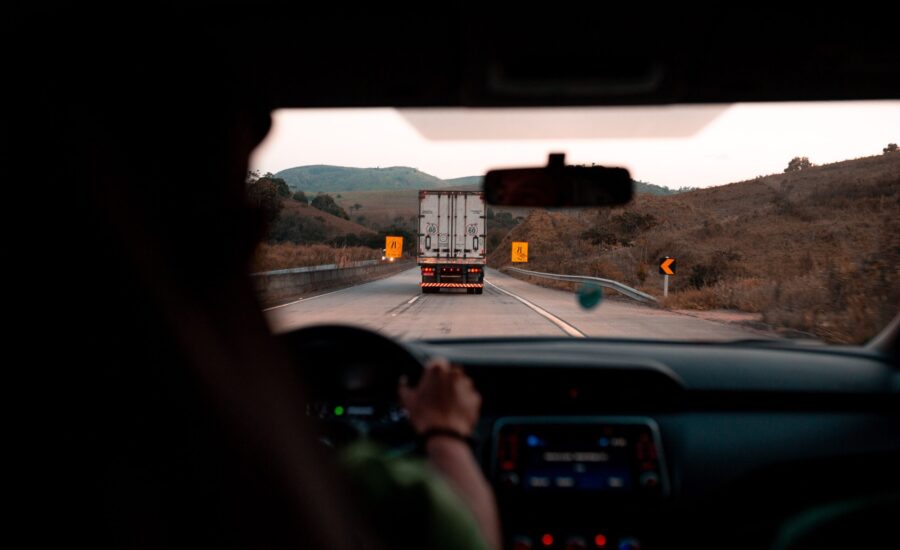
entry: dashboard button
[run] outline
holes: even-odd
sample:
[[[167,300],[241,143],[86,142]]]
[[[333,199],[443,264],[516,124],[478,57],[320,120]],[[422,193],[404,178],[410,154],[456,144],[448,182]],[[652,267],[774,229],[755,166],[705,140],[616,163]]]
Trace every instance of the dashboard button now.
[[[502,485],[506,487],[515,487],[519,485],[520,480],[518,474],[514,472],[506,472],[501,475],[500,480]]]
[[[512,550],[533,550],[533,545],[532,541],[529,537],[523,536],[515,536],[512,541]]]
[[[618,550],[641,550],[641,545],[639,540],[633,537],[625,537],[627,538],[620,539],[618,545]]]
[[[639,482],[641,487],[646,488],[656,488],[659,484],[659,479],[658,475],[654,472],[648,471],[640,475]]]
[[[587,541],[582,537],[577,536],[573,536],[566,539],[565,546],[564,545],[565,550],[588,550]]]

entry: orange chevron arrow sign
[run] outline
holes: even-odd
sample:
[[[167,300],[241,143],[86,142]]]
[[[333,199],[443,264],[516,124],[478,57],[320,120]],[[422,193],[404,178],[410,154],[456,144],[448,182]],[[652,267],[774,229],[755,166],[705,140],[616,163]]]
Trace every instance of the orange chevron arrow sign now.
[[[676,275],[676,259],[669,257],[665,257],[659,259],[659,273],[665,275]]]

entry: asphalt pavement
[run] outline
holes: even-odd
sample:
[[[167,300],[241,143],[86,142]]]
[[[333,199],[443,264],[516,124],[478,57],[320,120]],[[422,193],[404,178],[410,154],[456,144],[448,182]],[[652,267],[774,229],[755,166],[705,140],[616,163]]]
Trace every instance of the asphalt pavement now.
[[[770,336],[745,326],[702,319],[645,305],[619,300],[604,299],[600,305],[590,310],[582,309],[573,293],[534,285],[490,269],[486,270],[486,283],[483,295],[468,295],[464,290],[446,291],[436,294],[422,294],[418,284],[420,280],[419,268],[414,268],[383,279],[311,297],[266,310],[266,315],[272,329],[278,333],[309,325],[338,323],[362,326],[401,340],[466,337],[517,336],[618,337],[681,340],[729,340]]]

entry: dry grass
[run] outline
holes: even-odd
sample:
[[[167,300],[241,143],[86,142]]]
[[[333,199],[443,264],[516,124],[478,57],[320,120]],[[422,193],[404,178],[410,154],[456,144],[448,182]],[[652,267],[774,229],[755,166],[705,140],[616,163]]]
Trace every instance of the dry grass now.
[[[365,220],[361,223],[370,227],[383,227],[389,225],[398,217],[404,220],[415,220],[418,214],[418,190],[384,190],[340,192],[341,197],[337,198],[335,193],[335,199],[341,207],[347,211],[353,221],[359,216],[364,216]],[[514,216],[525,216],[528,212],[526,208],[493,208],[497,212],[509,212]],[[362,207],[357,210],[349,210],[354,204],[358,204]]]
[[[495,268],[509,264],[510,243],[514,240],[529,241],[529,269],[612,278],[658,296],[662,286],[657,270],[658,257],[676,256],[679,273],[670,282],[670,296],[664,307],[691,309],[734,309],[762,314],[766,323],[807,332],[832,343],[863,343],[896,316],[900,302],[900,153],[854,160],[671,196],[638,195],[626,208],[565,213],[534,211],[522,225],[513,229],[488,259]]]
[[[263,244],[259,245],[253,260],[251,272],[259,272],[315,265],[325,265],[330,264],[345,265],[350,262],[375,259],[380,259],[381,255],[379,250],[363,247],[354,247],[338,248],[323,244],[305,245],[297,245],[289,243],[275,244]]]
[[[336,200],[341,207],[345,209],[354,221],[359,216],[365,216],[365,224],[371,227],[380,227],[388,225],[397,217],[407,220],[418,215],[418,190],[411,190],[385,190],[340,192],[341,197],[337,198],[335,193]],[[351,207],[356,204],[360,204],[362,208],[351,211]]]
[[[372,233],[372,230],[357,223],[339,217],[315,208],[303,203],[288,199],[283,202],[284,207],[281,214],[283,216],[287,214],[294,214],[303,218],[314,218],[319,220],[323,224],[326,236],[329,238],[349,234],[357,234],[362,235]]]
[[[691,288],[672,294],[667,298],[663,300],[664,307],[675,309],[694,309],[698,310],[731,309],[754,313],[761,313],[770,306],[773,299],[774,289],[769,282],[761,278],[748,278],[729,281],[722,281],[710,286],[698,289]]]

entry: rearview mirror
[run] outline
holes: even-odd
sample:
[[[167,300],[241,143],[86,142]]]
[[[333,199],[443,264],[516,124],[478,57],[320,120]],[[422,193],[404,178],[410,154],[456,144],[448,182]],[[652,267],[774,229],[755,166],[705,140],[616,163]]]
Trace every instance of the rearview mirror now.
[[[561,207],[616,206],[628,203],[632,197],[632,182],[629,172],[623,168],[610,168],[599,166],[566,166],[564,154],[550,154],[547,167],[515,169],[492,170],[487,173],[482,184],[487,203],[494,205],[532,207]]]

